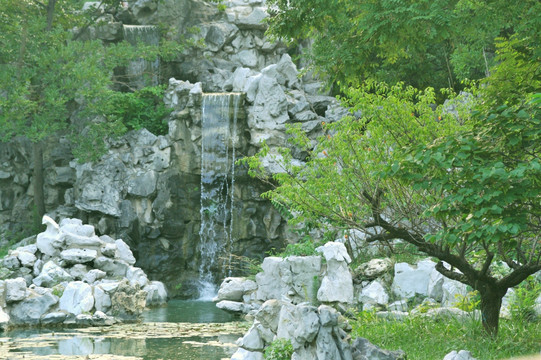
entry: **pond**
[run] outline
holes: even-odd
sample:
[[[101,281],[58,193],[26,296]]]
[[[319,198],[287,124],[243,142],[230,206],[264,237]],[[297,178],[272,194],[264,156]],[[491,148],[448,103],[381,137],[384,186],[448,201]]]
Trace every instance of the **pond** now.
[[[138,324],[115,325],[110,327],[96,327],[73,329],[45,329],[17,330],[4,333],[0,340],[0,359],[17,359],[64,360],[62,359],[137,360],[179,359],[188,360],[218,360],[230,358],[236,349],[235,341],[246,331],[248,325],[244,322],[237,322],[233,316],[215,307],[214,303],[209,302],[172,300],[167,307],[148,310],[143,314],[143,322]]]

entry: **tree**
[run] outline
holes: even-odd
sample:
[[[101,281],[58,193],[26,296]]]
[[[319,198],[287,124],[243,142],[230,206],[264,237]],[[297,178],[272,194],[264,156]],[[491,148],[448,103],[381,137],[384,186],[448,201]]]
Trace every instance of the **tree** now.
[[[297,126],[290,129],[293,143],[309,154],[306,164],[295,165],[289,149],[283,149],[273,158],[283,166],[283,172],[271,176],[277,188],[263,195],[291,211],[293,224],[308,222],[330,229],[357,229],[365,233],[367,241],[388,244],[396,239],[401,239],[428,255],[441,259],[435,268],[444,275],[468,285],[480,292],[483,327],[491,334],[497,334],[501,301],[507,290],[541,269],[541,145],[541,95],[534,92],[540,88],[541,68],[538,61],[532,63],[533,50],[520,40],[501,41],[498,58],[499,64],[491,70],[492,74],[472,95],[459,97],[451,96],[451,102],[434,109],[435,93],[430,89],[422,91],[399,84],[392,86],[370,82],[360,87],[347,90],[344,100],[360,118],[350,116],[332,124],[322,124],[326,134],[314,143]],[[273,155],[265,145],[260,153],[246,159],[253,175],[269,179],[261,166],[261,159]],[[501,261],[509,266],[509,272],[502,274],[494,270]]]
[[[76,41],[80,34],[96,21],[102,10],[114,12],[121,2],[117,0],[103,0],[97,8],[84,12],[74,8],[76,2],[64,0],[49,0],[45,3],[29,0],[4,0],[0,12],[0,140],[6,141],[16,136],[24,136],[33,143],[33,177],[36,229],[45,210],[43,191],[43,164],[42,143],[61,131],[71,131],[71,138],[76,139],[81,129],[70,122],[70,113],[75,107],[80,109],[79,117],[88,119],[87,126],[96,115],[102,115],[103,121],[93,124],[87,135],[94,134],[94,138],[87,138],[95,149],[103,146],[103,137],[96,136],[122,133],[126,128],[119,117],[107,116],[108,103],[113,96],[113,70],[144,53],[149,57],[157,57],[157,50],[147,47],[136,48],[124,42],[106,45],[99,41]]]
[[[419,88],[430,86],[437,89],[447,87],[460,88],[462,79],[479,79],[485,76],[488,68],[494,65],[495,38],[520,33],[539,43],[539,15],[541,5],[538,1],[532,0],[517,2],[502,0],[485,1],[469,0],[410,0],[406,1],[384,0],[296,0],[268,0],[270,9],[269,34],[294,43],[308,38],[313,44],[309,54],[316,69],[328,77],[331,82],[338,81],[344,86],[357,85],[367,79],[393,83],[401,81]]]

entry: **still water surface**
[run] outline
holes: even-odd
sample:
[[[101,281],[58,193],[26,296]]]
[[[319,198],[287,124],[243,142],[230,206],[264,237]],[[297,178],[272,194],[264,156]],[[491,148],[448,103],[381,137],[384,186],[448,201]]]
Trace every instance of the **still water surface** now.
[[[19,359],[61,360],[65,359],[138,360],[180,359],[185,360],[219,360],[229,358],[236,349],[234,342],[245,330],[245,323],[238,324],[233,316],[217,308],[210,302],[173,300],[165,307],[145,311],[142,324],[117,325],[110,327],[98,327],[79,329],[53,330],[49,329],[19,330],[1,334],[0,341],[0,359]]]

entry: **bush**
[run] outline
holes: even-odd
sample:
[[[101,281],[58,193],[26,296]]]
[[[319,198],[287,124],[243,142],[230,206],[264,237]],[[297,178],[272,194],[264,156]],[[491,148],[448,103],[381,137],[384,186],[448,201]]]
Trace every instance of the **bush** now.
[[[265,350],[264,355],[265,360],[290,360],[293,353],[293,347],[290,340],[285,339],[281,338],[278,338],[271,343]]]
[[[133,92],[114,92],[110,99],[109,110],[108,117],[112,117],[121,120],[128,129],[133,130],[137,130],[145,128],[156,135],[163,135],[167,133],[168,129],[167,123],[165,119],[169,114],[171,110],[166,107],[163,103],[163,97],[166,86],[147,87]]]

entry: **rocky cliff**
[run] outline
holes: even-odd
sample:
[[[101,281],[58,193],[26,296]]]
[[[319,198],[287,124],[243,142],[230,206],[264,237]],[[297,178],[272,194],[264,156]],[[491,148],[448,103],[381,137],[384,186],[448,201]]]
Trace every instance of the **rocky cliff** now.
[[[264,139],[272,148],[286,144],[285,124],[300,123],[305,131],[315,138],[320,132],[322,121],[334,121],[344,113],[333,98],[320,93],[321,84],[311,78],[301,77],[284,44],[271,42],[264,37],[266,10],[263,0],[234,0],[225,2],[225,9],[220,11],[213,3],[197,0],[140,0],[128,2],[123,10],[115,14],[105,14],[97,25],[89,30],[89,35],[107,41],[118,41],[124,36],[121,30],[124,25],[158,25],[167,27],[171,38],[190,38],[200,45],[189,48],[172,61],[160,64],[161,79],[170,83],[164,101],[172,109],[168,135],[157,136],[143,129],[110,142],[108,152],[98,162],[81,164],[72,158],[69,140],[61,138],[50,143],[45,150],[45,190],[47,214],[58,221],[67,217],[77,217],[95,226],[97,234],[110,234],[125,241],[133,250],[139,267],[143,268],[151,278],[165,282],[172,296],[196,297],[201,264],[201,200],[202,184],[201,179],[203,98],[207,92],[238,92],[244,94],[236,111],[235,129],[230,123],[230,137],[224,140],[237,158],[254,153]],[[287,238],[285,224],[276,210],[259,196],[267,187],[246,176],[246,169],[234,165],[234,157],[227,160],[226,186],[231,193],[231,211],[226,217],[231,239],[216,255],[217,261],[212,266],[216,281],[231,273],[224,266],[223,253],[262,258],[267,250],[282,247]],[[32,162],[28,144],[22,139],[8,144],[0,144],[0,234],[4,243],[33,230],[27,228],[32,216]],[[268,163],[269,169],[276,171],[275,164]]]

